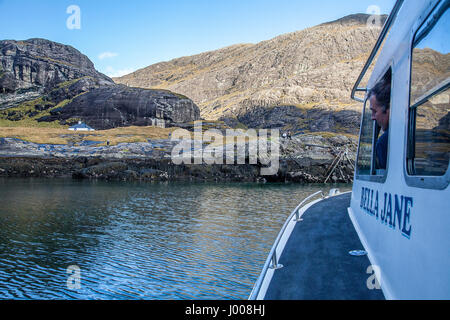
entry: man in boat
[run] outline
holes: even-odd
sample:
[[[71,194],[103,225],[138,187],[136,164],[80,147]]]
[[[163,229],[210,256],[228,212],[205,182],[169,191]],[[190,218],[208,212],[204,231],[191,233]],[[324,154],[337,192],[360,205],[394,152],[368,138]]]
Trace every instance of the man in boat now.
[[[390,113],[391,82],[389,76],[387,76],[373,87],[369,92],[370,109],[372,113],[372,120],[376,120],[379,127],[383,130],[383,134],[377,139],[375,147],[377,163],[377,169],[386,169],[387,160],[388,142],[389,115]]]

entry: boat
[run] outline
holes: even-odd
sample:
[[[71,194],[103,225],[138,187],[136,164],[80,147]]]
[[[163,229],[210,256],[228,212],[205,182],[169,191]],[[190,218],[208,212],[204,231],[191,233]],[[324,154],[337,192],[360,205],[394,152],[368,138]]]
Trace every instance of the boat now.
[[[450,299],[450,233],[449,186],[450,122],[449,103],[450,55],[449,50],[450,0],[410,1],[397,0],[382,29],[378,39],[351,92],[351,97],[362,104],[361,124],[352,191],[343,193],[333,188],[327,195],[320,191],[304,199],[291,213],[279,233],[249,297],[250,300],[328,300],[332,299],[383,300],[411,300]],[[380,118],[388,115],[387,126]],[[383,98],[381,92],[389,92]]]

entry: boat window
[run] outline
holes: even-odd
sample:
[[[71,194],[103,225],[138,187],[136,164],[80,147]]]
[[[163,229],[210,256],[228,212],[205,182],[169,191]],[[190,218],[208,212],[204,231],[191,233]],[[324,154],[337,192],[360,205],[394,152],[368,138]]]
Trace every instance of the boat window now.
[[[372,152],[373,132],[373,122],[371,119],[371,113],[370,109],[368,105],[368,100],[366,100],[362,116],[362,120],[360,136],[359,145],[359,149],[357,161],[357,175],[370,175],[371,173]]]
[[[409,119],[407,165],[408,174],[414,176],[429,176],[433,177],[449,175],[450,135],[450,52],[450,44],[448,40],[448,32],[450,28],[450,1],[444,1],[426,20],[416,33],[413,42],[411,70]]]
[[[387,170],[389,144],[388,143],[391,91],[391,68],[384,74],[384,75],[368,92],[362,115],[360,136],[357,160],[357,167],[356,174],[358,179],[367,179],[377,181],[384,181]]]

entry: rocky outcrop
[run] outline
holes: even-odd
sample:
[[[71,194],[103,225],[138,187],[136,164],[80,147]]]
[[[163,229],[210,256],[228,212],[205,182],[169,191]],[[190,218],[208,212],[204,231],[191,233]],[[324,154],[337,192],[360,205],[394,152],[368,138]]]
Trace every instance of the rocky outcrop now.
[[[215,164],[209,165],[201,162],[189,164],[175,164],[171,156],[173,148],[180,141],[163,140],[149,141],[145,143],[122,143],[116,146],[92,146],[41,145],[10,138],[0,138],[0,177],[71,177],[79,179],[134,180],[153,180],[224,181],[252,181],[316,183],[329,182],[349,182],[353,180],[354,161],[356,150],[355,141],[345,136],[326,137],[310,135],[298,135],[290,139],[279,139],[280,148],[279,167],[277,172],[271,175],[261,175],[261,168],[266,166],[260,163],[250,165],[248,160],[243,164]]]
[[[201,108],[201,116],[206,119],[221,119],[231,123],[251,118],[251,114],[259,114],[261,109],[287,106],[292,111],[291,105],[306,109],[332,111],[348,110],[360,112],[360,106],[354,103],[350,98],[351,89],[375,43],[381,29],[366,26],[370,15],[359,14],[349,16],[326,24],[279,36],[273,39],[254,44],[240,44],[213,51],[156,64],[119,78],[113,78],[116,82],[144,88],[164,88],[183,94],[191,98]],[[345,127],[342,122],[330,129],[338,132],[340,127]],[[258,118],[243,123],[251,126]],[[380,23],[384,22],[387,16],[381,16]],[[357,132],[357,126],[352,126],[353,133]],[[282,126],[290,124],[281,119]],[[317,131],[323,130],[318,126]]]
[[[15,121],[29,119],[39,122],[57,121],[62,125],[71,125],[79,121],[83,121],[95,129],[107,129],[124,126],[171,125],[178,123],[190,122],[199,119],[199,108],[187,97],[164,90],[149,90],[117,85],[109,78],[95,70],[93,63],[84,55],[72,47],[42,39],[31,39],[26,41],[0,40],[0,119]]]
[[[25,102],[45,96],[51,91],[51,96],[48,100],[56,104],[66,99],[71,99],[74,95],[68,95],[61,91],[61,84],[72,83],[78,79],[84,79],[82,86],[89,82],[89,88],[114,84],[110,78],[96,71],[93,64],[88,58],[72,47],[42,39],[31,39],[24,41],[18,41],[8,40],[0,41],[0,110],[18,106]],[[85,91],[77,90],[77,94]]]
[[[188,98],[167,91],[159,90],[148,90],[128,87],[120,85],[96,88],[84,94],[77,97],[67,104],[62,107],[51,110],[50,115],[37,119],[39,121],[53,121],[58,120],[65,124],[66,120],[77,118],[82,119],[90,126],[97,129],[109,129],[117,127],[134,126],[149,126],[153,125],[170,126],[175,123],[192,121],[200,119],[200,115],[198,107]]]
[[[45,91],[54,87],[60,83],[88,76],[98,80],[100,85],[110,85],[114,83],[110,78],[96,71],[92,62],[84,55],[74,48],[70,46],[57,43],[44,39],[31,39],[24,41],[4,40],[0,42],[0,65],[2,74],[0,78],[0,93],[13,93],[20,89],[25,90]]]
[[[276,107],[256,107],[245,109],[237,115],[237,120],[242,123],[251,128],[285,128],[291,130],[293,133],[306,130],[314,132],[330,132],[337,131],[343,133],[353,133],[359,128],[360,122],[360,113],[352,110],[343,110],[337,111],[332,108],[323,108],[319,107],[310,109],[293,106],[278,106]],[[230,123],[231,127],[234,124]]]

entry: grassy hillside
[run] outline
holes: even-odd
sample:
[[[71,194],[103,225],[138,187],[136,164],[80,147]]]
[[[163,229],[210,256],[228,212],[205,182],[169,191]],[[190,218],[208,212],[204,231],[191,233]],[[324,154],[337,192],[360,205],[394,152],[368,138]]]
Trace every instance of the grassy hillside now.
[[[76,144],[85,141],[99,141],[104,142],[99,145],[106,145],[106,141],[110,141],[110,145],[115,145],[119,143],[132,142],[147,142],[147,139],[168,139],[170,133],[178,128],[139,127],[134,126],[130,127],[116,128],[108,130],[102,130],[90,132],[78,132],[70,131],[64,127],[47,127],[11,126],[7,127],[0,124],[0,138],[18,138],[30,142],[44,144]]]

